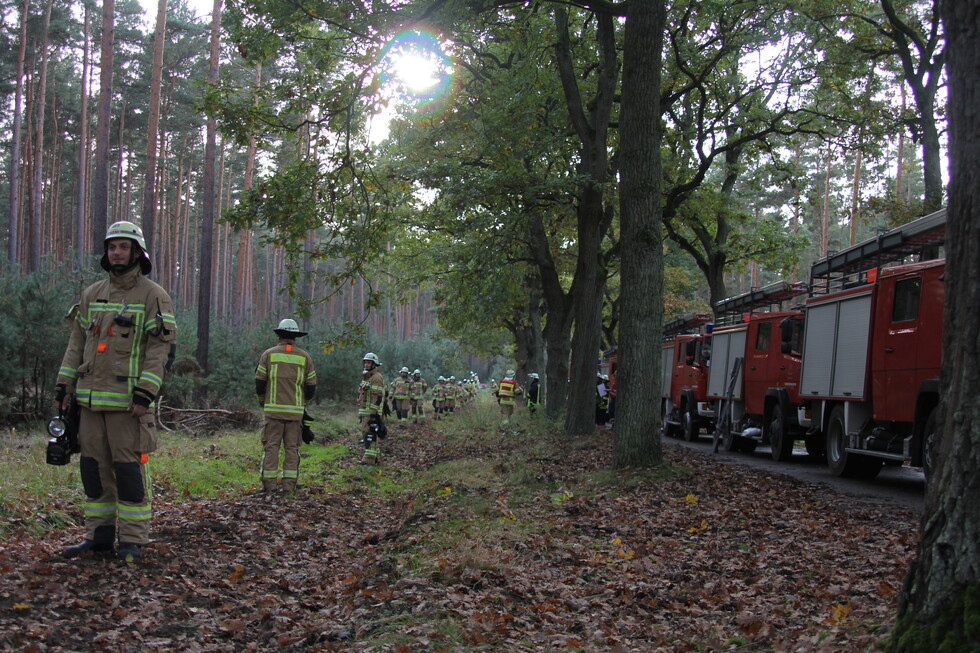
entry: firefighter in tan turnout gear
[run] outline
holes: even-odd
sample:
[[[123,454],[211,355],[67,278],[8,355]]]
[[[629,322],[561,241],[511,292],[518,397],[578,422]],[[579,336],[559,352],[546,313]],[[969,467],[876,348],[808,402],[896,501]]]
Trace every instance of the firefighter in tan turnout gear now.
[[[428,383],[424,380],[420,369],[415,369],[412,376],[410,387],[410,397],[411,413],[413,417],[413,423],[418,423],[419,418],[424,418],[424,408],[423,399],[425,394],[428,389]]]
[[[410,399],[411,389],[411,381],[408,367],[402,367],[398,376],[392,382],[389,389],[394,402],[394,406],[397,420],[401,423],[407,422],[411,405]]]
[[[305,405],[315,394],[317,377],[311,356],[295,344],[296,338],[308,335],[300,330],[295,320],[287,318],[282,320],[274,331],[278,338],[278,344],[262,353],[255,371],[255,387],[259,402],[263,407],[264,422],[262,436],[264,454],[261,474],[262,490],[266,493],[272,492],[280,485],[283,492],[290,493],[295,491],[298,480],[300,442],[303,436]],[[285,449],[282,464],[282,479],[279,483],[280,447]]]
[[[130,221],[119,221],[107,228],[101,265],[110,276],[84,289],[78,304],[69,311],[70,337],[57,379],[56,404],[65,411],[73,394],[80,407],[80,474],[84,490],[85,539],[62,550],[64,557],[73,558],[86,551],[110,554],[118,537],[117,557],[129,561],[138,559],[149,540],[149,527],[152,514],[148,456],[157,449],[154,402],[175,355],[176,325],[171,298],[163,288],[146,277],[152,268],[141,229]]]
[[[386,388],[384,380],[379,370],[381,363],[376,354],[370,352],[364,355],[363,362],[362,380],[359,386],[358,405],[358,413],[362,436],[362,442],[365,448],[362,460],[362,464],[374,464],[378,462],[380,455],[379,440],[386,435],[385,426],[382,419]]]

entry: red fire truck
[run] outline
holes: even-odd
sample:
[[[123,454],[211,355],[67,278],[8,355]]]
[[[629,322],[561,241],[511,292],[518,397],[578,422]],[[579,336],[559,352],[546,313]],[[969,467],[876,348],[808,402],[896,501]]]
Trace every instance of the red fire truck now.
[[[926,252],[936,252],[945,240],[945,213],[943,209],[816,262],[811,268],[809,295],[802,313],[758,319],[730,328],[729,350],[722,355],[721,328],[714,331],[714,361],[707,394],[718,402],[717,431],[726,448],[752,449],[758,442],[769,442],[776,460],[792,453],[792,439],[803,436],[811,453],[823,443],[829,468],[838,475],[874,478],[885,463],[929,467],[929,441],[934,430],[941,354],[945,259],[905,262]],[[779,319],[779,351],[783,357],[769,376],[786,371],[787,383],[751,383],[751,376],[769,364],[774,352],[771,337],[766,354],[762,354],[762,324],[770,321],[773,334]],[[783,411],[766,402],[780,393],[779,405]],[[794,372],[792,360],[800,361]],[[744,341],[735,336],[741,330]]]
[[[714,422],[714,406],[705,396],[711,352],[711,335],[706,326],[710,320],[710,314],[692,314],[664,324],[664,342],[662,346],[662,436],[682,435],[686,441],[696,440],[702,427],[712,431]]]
[[[779,310],[783,304],[807,294],[807,284],[781,281],[720,302],[716,306],[716,324],[713,335],[713,362],[708,380],[707,397],[718,404],[717,432],[724,449],[752,452],[759,443],[770,444],[773,460],[787,460],[791,457],[794,441],[805,436],[800,421],[801,402],[798,391],[802,352],[803,312],[799,309]],[[807,438],[808,450],[822,451],[822,441],[813,435]]]

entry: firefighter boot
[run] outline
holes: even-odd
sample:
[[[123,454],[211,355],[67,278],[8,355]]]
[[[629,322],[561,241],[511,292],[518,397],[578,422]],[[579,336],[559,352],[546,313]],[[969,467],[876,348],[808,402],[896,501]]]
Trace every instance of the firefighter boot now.
[[[64,548],[62,554],[64,558],[75,558],[85,551],[91,551],[94,553],[105,553],[113,551],[113,543],[115,539],[115,526],[100,526],[96,528],[93,540],[85,539],[77,544],[68,546]]]
[[[117,554],[118,558],[127,562],[134,562],[138,560],[142,557],[142,547],[140,544],[129,542],[120,542],[118,547]]]

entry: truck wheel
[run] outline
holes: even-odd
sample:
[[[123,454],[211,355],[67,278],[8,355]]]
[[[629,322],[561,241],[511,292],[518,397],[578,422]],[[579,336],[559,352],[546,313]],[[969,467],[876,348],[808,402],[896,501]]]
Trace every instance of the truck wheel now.
[[[699,435],[700,427],[696,425],[690,411],[685,408],[682,414],[682,421],[683,437],[685,441],[691,442],[697,440]]]
[[[662,410],[662,436],[663,438],[674,436],[676,433],[675,427],[668,421],[670,416],[667,411],[666,401],[663,403]]]
[[[769,437],[771,449],[771,456],[773,460],[783,462],[788,461],[792,458],[792,454],[794,441],[786,426],[782,413],[778,406],[773,406],[769,424]]]
[[[844,423],[844,408],[838,404],[831,413],[826,436],[826,451],[828,467],[837,476],[872,479],[880,472],[882,465],[882,459],[847,452],[845,448],[847,442]]]

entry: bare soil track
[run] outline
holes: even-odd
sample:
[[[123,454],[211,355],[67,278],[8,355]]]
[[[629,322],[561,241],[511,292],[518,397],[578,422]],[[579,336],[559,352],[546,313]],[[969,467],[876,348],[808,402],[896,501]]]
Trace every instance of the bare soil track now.
[[[35,651],[264,651],[281,649],[339,651],[866,651],[879,649],[892,622],[896,597],[916,540],[916,510],[869,504],[827,487],[740,465],[721,464],[709,454],[668,446],[667,460],[687,470],[668,479],[608,485],[589,481],[609,466],[611,434],[607,431],[547,449],[518,433],[505,432],[495,444],[449,448],[439,434],[427,428],[386,440],[385,470],[427,470],[437,461],[481,460],[499,475],[445,485],[437,474],[430,491],[381,499],[356,481],[328,494],[312,482],[294,497],[237,496],[209,502],[157,503],[152,542],[138,566],[89,557],[67,562],[58,556],[61,545],[79,534],[61,532],[39,539],[19,535],[0,545],[0,649]],[[528,487],[514,487],[514,470],[524,470]],[[356,465],[356,449],[341,465]],[[315,470],[303,469],[304,478],[315,478]]]

